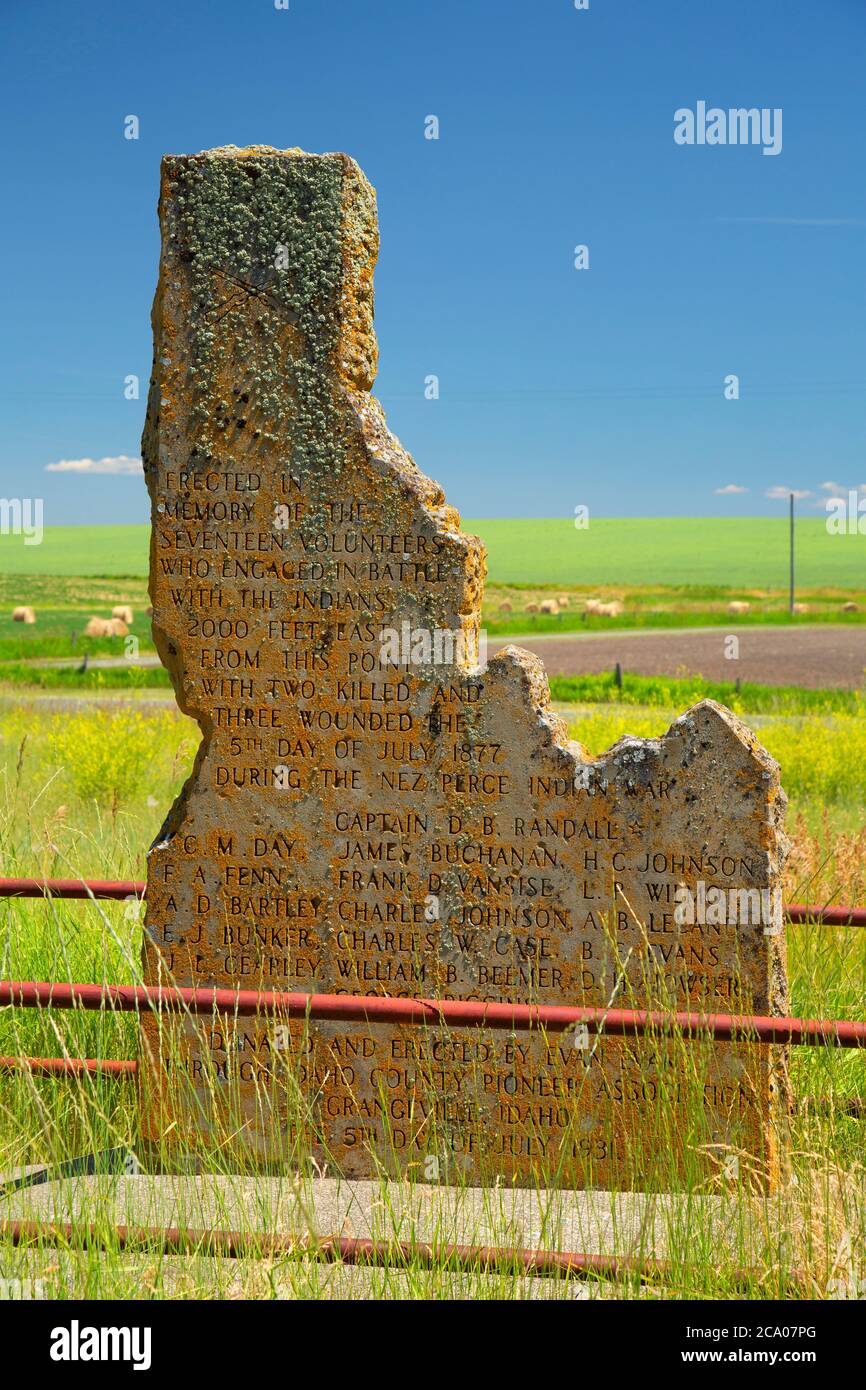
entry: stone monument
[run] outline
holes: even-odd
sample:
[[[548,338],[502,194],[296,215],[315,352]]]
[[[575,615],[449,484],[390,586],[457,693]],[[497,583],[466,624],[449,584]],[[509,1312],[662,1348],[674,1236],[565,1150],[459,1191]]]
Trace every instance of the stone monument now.
[[[658,740],[625,739],[595,760],[569,739],[538,658],[511,647],[480,663],[479,629],[485,550],[390,432],[371,390],[377,364],[372,285],[379,238],[373,190],[350,157],[252,146],[163,159],[161,187],[162,260],[153,314],[155,357],[142,450],[152,506],[151,589],[155,638],[182,710],[197,720],[203,735],[194,770],[149,852],[144,960],[147,981],[250,989],[631,1007],[652,1004],[704,1012],[786,1013],[785,951],[779,888],[785,802],[776,766],[736,717],[710,701],[689,710]],[[709,1174],[745,1152],[770,1182],[782,1163],[787,1086],[784,1051],[747,1042],[712,1046],[675,1039],[624,1039],[383,1025],[164,1016],[142,1022],[141,1096],[145,1136],[169,1161],[212,1146],[256,1166],[312,1159],[351,1176],[401,1169],[427,1179],[558,1181],[568,1186],[650,1184],[666,1143],[679,1169],[698,1162]]]

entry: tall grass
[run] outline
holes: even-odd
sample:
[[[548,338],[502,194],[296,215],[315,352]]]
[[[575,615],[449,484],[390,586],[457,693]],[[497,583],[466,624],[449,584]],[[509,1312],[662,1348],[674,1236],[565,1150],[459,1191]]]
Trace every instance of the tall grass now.
[[[176,1169],[185,1157],[199,1172],[195,1181],[108,1176],[0,1196],[0,1217],[43,1212],[49,1191],[55,1217],[109,1229],[114,1223],[248,1231],[292,1230],[307,1238],[342,1233],[393,1241],[439,1240],[466,1244],[591,1249],[599,1243],[633,1260],[663,1255],[671,1265],[653,1297],[824,1297],[863,1271],[856,1264],[866,1239],[866,1213],[861,1124],[845,1112],[850,1098],[866,1096],[860,1055],[831,1049],[794,1049],[790,1171],[768,1192],[765,1181],[768,1158],[747,1145],[714,1148],[702,1092],[719,1056],[710,1045],[674,1038],[615,1044],[637,1078],[656,1077],[651,1102],[634,1112],[634,1127],[623,1137],[623,1180],[672,1197],[596,1192],[573,1198],[574,1169],[552,1158],[539,1160],[521,1191],[497,1179],[494,1161],[481,1188],[469,1183],[459,1165],[448,1164],[448,1129],[433,1114],[414,1166],[383,1144],[376,1176],[364,1184],[336,1186],[323,1210],[321,1172],[334,1173],[314,1105],[296,1082],[305,1025],[293,1023],[294,1048],[258,1080],[255,1110],[265,1126],[282,1107],[281,1147],[268,1172],[257,1171],[233,1141],[251,1113],[239,1094],[210,1075],[194,1099],[211,1127],[208,1144],[184,1150],[169,1129],[143,1144],[137,1086],[128,1079],[88,1076],[76,1080],[0,1074],[0,1172],[123,1147],[147,1153],[152,1167]],[[5,873],[143,878],[146,848],[189,767],[198,737],[190,722],[167,712],[48,714],[0,709],[0,852]],[[283,1259],[230,1261],[209,1256],[205,1243],[197,1257],[167,1259],[147,1246],[137,1254],[94,1249],[0,1248],[0,1273],[44,1279],[49,1296],[118,1297],[167,1296],[329,1297],[361,1289],[376,1296],[516,1298],[534,1291],[518,1267],[498,1273],[425,1268],[422,1259],[400,1258],[364,1275],[324,1267],[302,1252]],[[7,978],[140,982],[141,925],[138,904],[0,901],[0,975]],[[820,740],[779,719],[760,731],[785,749],[782,778],[797,787],[788,888],[863,902],[862,839],[836,835],[828,812],[818,833],[808,829],[814,799],[864,787],[831,771]],[[866,990],[866,932],[805,926],[788,929],[792,1010],[810,1016],[862,1017]],[[0,1054],[134,1058],[141,1044],[138,1023],[132,1015],[12,1009],[0,1010]],[[573,731],[595,752],[624,732],[659,733],[669,720],[655,712],[640,716],[595,714],[577,721]],[[627,1005],[663,989],[636,961],[620,977],[619,1004]],[[559,1036],[546,1039],[551,1077],[575,1075]],[[647,1285],[624,1274],[616,1285],[617,1296],[646,1297]],[[179,1045],[172,1022],[150,1032],[168,1055]],[[442,1157],[438,1188],[422,1181],[430,1155]],[[530,1108],[517,1129],[529,1139],[541,1132]],[[574,1296],[562,1280],[545,1285],[552,1296]],[[178,1072],[168,1107],[177,1106],[185,1084]],[[579,1177],[593,1187],[591,1155]],[[227,1034],[243,1032],[244,1022],[227,1019]],[[606,1286],[590,1279],[584,1290],[594,1297]],[[104,749],[117,749],[120,773]],[[664,1079],[680,1077],[678,1094]]]
[[[816,714],[820,716],[843,713],[863,718],[866,713],[866,700],[862,691],[837,688],[778,687],[759,684],[711,681],[698,676],[672,677],[623,675],[619,684],[612,672],[592,675],[550,678],[551,697],[556,701],[580,704],[596,703],[656,707],[666,710],[682,710],[703,699],[712,699],[739,713],[782,715]]]
[[[10,662],[0,665],[0,681],[11,686],[27,686],[46,691],[89,692],[111,691],[117,693],[168,689],[171,684],[169,674],[163,667],[127,662],[119,666],[91,667],[83,671],[78,666],[48,667],[26,662]]]

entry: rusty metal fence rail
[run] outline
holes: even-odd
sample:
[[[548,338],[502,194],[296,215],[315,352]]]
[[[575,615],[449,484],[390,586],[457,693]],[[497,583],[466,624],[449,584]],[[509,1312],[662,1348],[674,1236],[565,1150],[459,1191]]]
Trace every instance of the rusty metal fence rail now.
[[[491,1029],[562,1032],[582,1024],[589,1033],[622,1037],[679,1034],[688,1039],[852,1048],[866,1047],[866,1022],[781,1016],[739,1015],[689,1012],[413,998],[220,989],[212,987],[151,986],[0,980],[0,1007],[152,1013],[222,1014],[236,1017],[267,1016],[328,1021]]]
[[[675,1032],[690,1038],[813,1046],[860,1047],[866,1045],[866,1023],[849,1020],[815,1020],[790,1017],[713,1014],[464,1001],[386,998],[375,996],[309,994],[206,988],[161,987],[0,980],[0,1007],[79,1009],[125,1012],[184,1011],[196,1014],[220,1013],[241,1016],[268,1014],[333,1021],[498,1028],[514,1031],[541,1028],[557,1033],[582,1024],[591,1032],[623,1037]],[[143,900],[147,885],[140,881],[0,877],[0,897]],[[0,1057],[0,1072],[25,1068],[41,1074],[132,1074],[137,1067],[133,1060]],[[866,926],[866,908],[788,904],[784,913],[790,923]]]
[[[0,1221],[0,1240],[9,1240],[14,1247],[36,1247],[60,1249],[111,1250],[243,1260],[304,1259],[357,1266],[386,1266],[395,1270],[418,1268],[445,1270],[453,1273],[490,1274],[571,1280],[595,1278],[619,1281],[630,1278],[655,1284],[683,1278],[683,1268],[666,1259],[536,1248],[501,1247],[421,1241],[340,1236],[289,1235],[271,1232],[123,1226],[16,1220]],[[765,1271],[738,1267],[727,1273],[731,1284],[742,1291],[754,1285]],[[804,1281],[790,1276],[777,1282],[776,1296],[807,1295],[813,1292]]]
[[[144,881],[65,879],[48,879],[33,877],[0,877],[0,898],[6,897],[110,900],[145,899],[147,886]],[[785,918],[792,924],[805,924],[866,927],[866,909],[843,905],[826,905],[791,903],[784,907]]]

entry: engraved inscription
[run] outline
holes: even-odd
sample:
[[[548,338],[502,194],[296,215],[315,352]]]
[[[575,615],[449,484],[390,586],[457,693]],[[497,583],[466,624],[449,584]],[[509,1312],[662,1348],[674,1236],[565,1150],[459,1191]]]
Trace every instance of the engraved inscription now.
[[[375,370],[371,284],[378,239],[373,191],[348,157],[231,148],[163,161],[161,203],[163,253],[154,313],[156,352],[143,449],[153,513],[151,576],[155,639],[182,708],[199,721],[203,741],[193,774],[149,853],[145,961],[148,980],[304,992],[622,1006],[652,1003],[711,1012],[785,1012],[784,936],[775,927],[784,802],[776,767],[734,715],[707,701],[686,713],[660,741],[623,740],[602,759],[588,760],[552,709],[541,662],[516,647],[477,661],[484,549],[389,432],[370,390]],[[520,1182],[556,1172],[568,1185],[641,1182],[656,1138],[648,1117],[699,1092],[706,1121],[703,1143],[747,1147],[771,1177],[778,1170],[786,1084],[783,1054],[747,1044],[689,1049],[674,1041],[583,1040],[571,1035],[207,1018],[143,1022],[142,1102],[150,1141],[180,1150],[212,1143],[232,1106],[231,1144],[251,1162],[293,1161],[307,1152],[353,1176],[409,1165],[421,1179],[456,1171],[474,1181],[491,1170]],[[188,1094],[180,1106],[168,1081],[183,1079]],[[274,268],[275,245],[288,248],[285,270]]]

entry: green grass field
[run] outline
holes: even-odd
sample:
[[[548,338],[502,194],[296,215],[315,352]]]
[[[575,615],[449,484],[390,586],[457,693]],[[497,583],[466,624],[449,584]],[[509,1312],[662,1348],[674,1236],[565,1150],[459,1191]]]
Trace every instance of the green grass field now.
[[[596,518],[586,530],[576,530],[570,518],[513,518],[463,519],[464,530],[479,534],[488,546],[490,582],[504,584],[582,585],[631,584],[753,586],[784,590],[788,577],[788,522],[780,518]],[[147,574],[149,526],[47,526],[41,546],[25,546],[20,536],[0,536],[0,575],[143,576]],[[797,582],[799,586],[859,587],[863,582],[866,536],[829,536],[823,516],[799,518],[796,524]]]
[[[94,525],[90,526],[46,526],[41,545],[25,545],[22,536],[0,535],[0,575],[23,575],[142,577],[147,575],[150,527],[146,525]]]
[[[735,518],[593,518],[587,530],[576,530],[570,519],[502,519],[464,520],[464,529],[479,533],[488,547],[489,580],[493,583],[568,585],[630,584],[747,586],[784,590],[788,582],[788,524],[785,518]],[[795,534],[797,586],[859,587],[863,582],[866,536],[829,536],[823,518],[808,517],[797,520]]]

